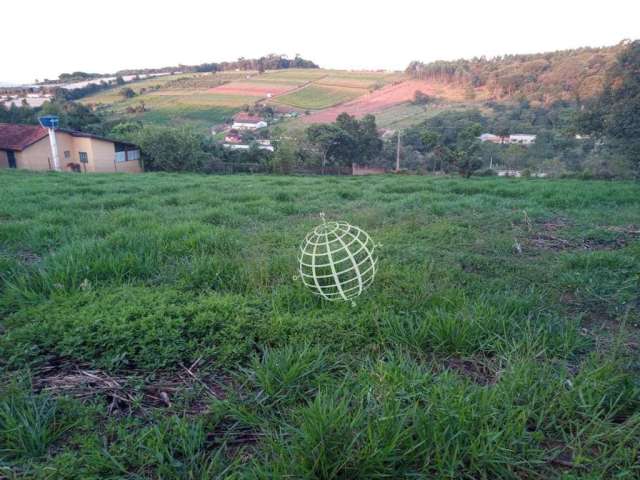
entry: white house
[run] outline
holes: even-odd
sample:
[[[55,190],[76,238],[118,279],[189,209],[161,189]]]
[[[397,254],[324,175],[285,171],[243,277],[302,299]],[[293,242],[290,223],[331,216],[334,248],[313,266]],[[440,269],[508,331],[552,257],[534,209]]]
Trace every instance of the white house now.
[[[251,145],[245,144],[236,144],[224,143],[222,146],[231,150],[249,150],[251,147]],[[260,150],[264,150],[272,152],[274,151],[274,147],[271,145],[266,145],[258,144],[257,147]]]
[[[269,126],[268,124],[262,117],[254,115],[250,115],[246,113],[242,112],[234,116],[234,122],[231,129],[240,130],[255,130]]]
[[[482,133],[479,138],[481,142],[489,142],[499,144],[513,144],[530,145],[534,143],[536,139],[536,135],[526,134],[512,134],[507,137],[502,137],[494,134],[488,133]]]
[[[536,135],[526,134],[510,134],[509,137],[509,143],[514,144],[530,145],[534,143],[536,139]]]

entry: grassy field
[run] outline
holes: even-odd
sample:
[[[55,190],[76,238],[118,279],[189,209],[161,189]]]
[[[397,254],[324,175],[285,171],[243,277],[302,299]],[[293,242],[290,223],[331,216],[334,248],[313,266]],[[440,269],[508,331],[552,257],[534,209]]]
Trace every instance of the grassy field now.
[[[394,106],[376,114],[376,122],[379,127],[393,129],[401,129],[410,127],[418,124],[441,113],[445,110],[449,112],[470,109],[478,109],[483,110],[483,105],[470,102],[462,103],[456,103],[443,101],[434,104],[430,104],[426,106],[420,105],[414,105],[410,103],[405,103]]]
[[[141,479],[277,478],[324,479],[416,478],[520,479],[636,478],[640,476],[639,290],[640,254],[640,187],[637,183],[561,180],[427,178],[410,176],[348,177],[205,176],[170,174],[118,175],[42,174],[4,170],[0,178],[0,477],[56,479],[112,478]],[[324,303],[295,280],[297,246],[324,211],[329,219],[342,219],[366,229],[382,245],[377,280],[355,305]]]
[[[311,85],[291,93],[285,95],[279,96],[273,100],[275,103],[282,104],[302,109],[317,110],[330,107],[346,101],[351,100],[367,93],[367,90],[359,88],[329,87],[312,84]]]

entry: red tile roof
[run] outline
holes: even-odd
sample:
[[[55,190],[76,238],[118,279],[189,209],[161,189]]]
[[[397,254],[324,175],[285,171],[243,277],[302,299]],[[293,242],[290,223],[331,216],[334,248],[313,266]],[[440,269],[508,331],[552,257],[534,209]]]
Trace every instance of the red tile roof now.
[[[7,150],[13,150],[20,151],[39,140],[47,136],[48,134],[47,130],[41,126],[33,125],[12,124],[0,123],[0,149]]]
[[[263,121],[262,117],[255,115],[248,115],[250,114],[244,112],[240,112],[233,117],[235,122],[246,123],[259,123],[257,122]]]

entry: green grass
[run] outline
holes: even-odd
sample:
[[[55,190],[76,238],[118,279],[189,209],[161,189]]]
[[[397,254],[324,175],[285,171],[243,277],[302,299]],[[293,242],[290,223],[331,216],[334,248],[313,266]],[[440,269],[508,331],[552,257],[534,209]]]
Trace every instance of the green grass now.
[[[358,97],[366,93],[366,90],[358,88],[329,87],[312,84],[300,90],[285,95],[279,96],[273,100],[279,103],[303,109],[312,109],[316,110],[330,107]]]
[[[208,133],[212,125],[222,123],[236,113],[241,105],[252,103],[253,99],[248,97],[224,95],[200,94],[186,95],[157,95],[149,94],[114,104],[107,109],[107,113],[111,118],[128,119],[136,119],[151,124],[176,126],[186,124]],[[138,107],[141,101],[145,103],[145,112],[127,113],[127,107]]]
[[[162,125],[178,126],[184,124],[190,125],[204,132],[209,133],[211,126],[223,122],[234,115],[238,109],[223,107],[206,107],[178,106],[173,108],[166,107],[152,109],[143,113],[131,115],[131,118],[138,119],[146,123]]]
[[[428,106],[418,105],[414,105],[408,102],[386,109],[376,114],[376,121],[379,126],[383,128],[396,129],[401,129],[410,127],[416,125],[445,111],[455,111],[469,109],[476,109],[480,106],[470,103],[466,104],[462,103],[451,103],[445,102],[427,105]]]
[[[430,178],[413,176],[339,177],[208,176],[180,174],[81,175],[0,170],[0,478],[124,478],[201,479],[208,478],[517,478],[638,478],[640,445],[640,382],[637,350],[639,341],[640,189],[638,183],[564,180]],[[353,305],[322,302],[295,280],[297,245],[320,220],[319,213],[363,227],[382,246],[377,280]]]

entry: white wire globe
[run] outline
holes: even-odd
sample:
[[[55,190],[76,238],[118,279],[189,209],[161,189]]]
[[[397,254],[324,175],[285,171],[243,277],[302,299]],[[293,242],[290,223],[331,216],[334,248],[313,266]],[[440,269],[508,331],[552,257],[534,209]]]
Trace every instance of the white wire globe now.
[[[307,234],[300,247],[299,264],[299,273],[304,284],[316,294],[330,301],[349,301],[357,297],[368,287],[372,284],[377,270],[377,258],[375,254],[376,245],[369,235],[361,229],[345,222],[324,222]]]

